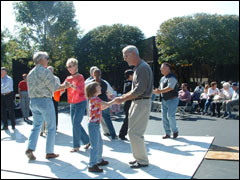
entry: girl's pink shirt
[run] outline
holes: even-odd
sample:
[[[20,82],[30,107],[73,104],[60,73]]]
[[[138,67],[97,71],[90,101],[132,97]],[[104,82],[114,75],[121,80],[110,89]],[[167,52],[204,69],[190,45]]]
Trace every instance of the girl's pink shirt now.
[[[64,80],[70,83],[76,87],[76,90],[72,88],[69,87],[67,90],[68,102],[68,103],[73,104],[79,103],[86,100],[85,91],[85,86],[84,79],[83,75],[79,74],[73,77],[71,76],[69,76]]]

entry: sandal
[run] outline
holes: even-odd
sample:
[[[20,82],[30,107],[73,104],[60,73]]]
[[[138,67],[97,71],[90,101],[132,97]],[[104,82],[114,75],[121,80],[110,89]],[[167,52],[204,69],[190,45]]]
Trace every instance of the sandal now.
[[[70,150],[71,153],[76,152],[80,151],[79,150],[79,148],[72,148],[74,149]]]
[[[50,154],[46,154],[46,159],[54,158],[59,157],[59,154],[49,153]]]
[[[25,153],[29,159],[30,160],[36,160],[36,158],[33,154],[33,151],[29,149],[25,152]]]

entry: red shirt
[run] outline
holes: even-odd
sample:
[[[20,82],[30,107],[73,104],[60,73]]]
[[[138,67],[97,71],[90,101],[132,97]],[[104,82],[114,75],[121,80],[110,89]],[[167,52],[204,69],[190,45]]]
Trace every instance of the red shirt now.
[[[74,104],[79,103],[86,100],[85,91],[85,86],[84,79],[83,75],[79,74],[73,77],[72,76],[68,76],[65,80],[66,81],[73,85],[77,88],[76,90],[70,87],[67,90],[68,101],[70,104]]]
[[[28,90],[27,86],[27,82],[22,80],[22,81],[19,82],[18,87],[20,90],[21,91],[27,91]]]
[[[101,122],[102,112],[101,100],[102,101],[99,97],[92,97],[90,98],[89,99],[89,122],[98,123],[99,123]]]

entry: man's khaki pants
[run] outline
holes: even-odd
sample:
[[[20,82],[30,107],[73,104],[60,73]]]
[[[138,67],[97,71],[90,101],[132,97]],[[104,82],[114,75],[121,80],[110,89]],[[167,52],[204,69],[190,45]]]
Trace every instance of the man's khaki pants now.
[[[144,99],[140,100],[133,100],[131,106],[129,110],[129,127],[128,131],[131,145],[132,152],[134,157],[137,161],[139,163],[143,165],[148,165],[149,163],[145,146],[144,141],[144,134],[146,130],[149,118],[151,106],[151,100],[149,99]]]

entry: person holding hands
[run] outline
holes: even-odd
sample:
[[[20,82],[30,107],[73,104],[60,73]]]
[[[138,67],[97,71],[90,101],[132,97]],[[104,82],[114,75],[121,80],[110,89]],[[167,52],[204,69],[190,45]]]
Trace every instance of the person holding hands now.
[[[89,122],[88,126],[90,143],[91,144],[90,153],[90,160],[88,170],[90,172],[103,172],[103,169],[99,168],[99,166],[109,165],[109,162],[104,160],[102,157],[103,147],[103,142],[100,131],[100,123],[102,119],[102,111],[110,106],[115,103],[115,99],[109,102],[102,101],[102,100],[97,96],[101,94],[101,87],[99,83],[97,82],[92,82],[87,85],[85,90],[87,98],[89,99]]]

